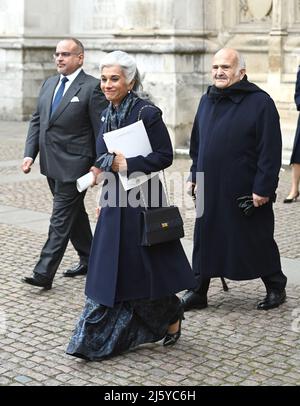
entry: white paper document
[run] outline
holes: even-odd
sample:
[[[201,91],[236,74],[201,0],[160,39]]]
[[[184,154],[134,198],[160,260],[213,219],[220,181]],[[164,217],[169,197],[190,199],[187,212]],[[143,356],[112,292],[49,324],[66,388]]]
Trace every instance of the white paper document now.
[[[150,154],[152,150],[146,130],[142,120],[125,127],[103,134],[103,137],[106,145],[109,152],[115,151],[119,151],[127,158],[135,157],[139,155],[144,156],[144,157]],[[158,174],[158,171],[149,175],[144,175],[133,177],[131,175],[129,180],[126,175],[119,173],[120,180],[125,190],[128,190],[140,185],[148,180],[152,177]]]
[[[88,173],[79,178],[76,183],[77,189],[80,193],[82,192],[92,185],[94,181],[94,177],[93,172],[88,172]]]

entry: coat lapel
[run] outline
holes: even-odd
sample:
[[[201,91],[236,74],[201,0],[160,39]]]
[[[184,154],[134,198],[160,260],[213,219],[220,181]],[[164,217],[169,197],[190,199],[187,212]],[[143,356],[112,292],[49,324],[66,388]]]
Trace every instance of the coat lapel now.
[[[50,115],[52,102],[53,100],[54,92],[58,84],[60,79],[60,75],[59,75],[54,78],[53,83],[49,89],[49,97],[47,98],[46,111],[46,117],[49,117],[49,122],[50,120]]]
[[[74,96],[80,91],[81,87],[81,86],[84,82],[85,76],[85,74],[82,70],[73,82],[63,97],[63,98],[61,102],[53,114],[49,121],[49,125],[53,124],[54,121],[56,121],[66,108],[71,101]],[[51,100],[50,104],[51,102],[52,104],[52,98]],[[49,109],[49,113],[50,115],[50,111]],[[50,106],[51,108],[51,103]]]

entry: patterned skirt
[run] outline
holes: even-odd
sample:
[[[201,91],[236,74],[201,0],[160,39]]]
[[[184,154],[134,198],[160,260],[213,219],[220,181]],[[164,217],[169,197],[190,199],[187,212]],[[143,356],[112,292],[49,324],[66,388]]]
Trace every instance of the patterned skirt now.
[[[180,301],[176,295],[172,295],[167,297],[156,300],[148,300],[144,299],[122,302],[117,304],[112,308],[100,305],[87,297],[85,306],[67,348],[66,353],[73,356],[93,361],[99,360],[117,355],[142,344],[155,342],[163,339],[166,334],[169,325],[176,322],[182,311],[182,306]]]

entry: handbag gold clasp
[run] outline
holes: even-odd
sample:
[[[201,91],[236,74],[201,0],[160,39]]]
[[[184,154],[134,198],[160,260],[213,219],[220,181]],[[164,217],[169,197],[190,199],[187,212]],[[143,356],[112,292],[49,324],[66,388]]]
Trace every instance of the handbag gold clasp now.
[[[168,228],[168,223],[161,223],[162,228]]]

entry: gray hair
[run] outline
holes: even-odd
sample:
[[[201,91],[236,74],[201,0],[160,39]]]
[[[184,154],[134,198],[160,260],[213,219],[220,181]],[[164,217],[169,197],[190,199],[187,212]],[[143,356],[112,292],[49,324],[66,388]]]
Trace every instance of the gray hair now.
[[[246,64],[245,59],[243,55],[237,51],[236,50],[237,54],[238,65],[240,69],[246,69]]]
[[[225,48],[221,48],[215,55],[215,56],[222,52],[226,51],[229,52],[234,53],[236,57],[237,65],[237,66],[239,70],[244,69],[246,69],[246,64],[244,56],[238,51],[237,50],[232,48],[228,48],[224,47]]]
[[[120,66],[125,76],[126,80],[128,84],[134,81],[133,91],[140,97],[145,98],[145,92],[144,94],[141,81],[141,77],[134,58],[132,56],[125,52],[117,50],[109,53],[105,55],[100,64],[100,71],[101,73],[104,67],[116,66]]]

